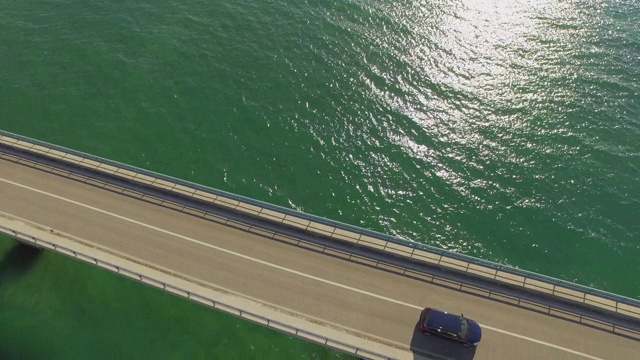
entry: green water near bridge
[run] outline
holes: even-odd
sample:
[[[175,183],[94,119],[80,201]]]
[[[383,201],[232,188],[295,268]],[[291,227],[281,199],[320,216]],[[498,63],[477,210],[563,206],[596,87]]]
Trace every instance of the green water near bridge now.
[[[246,196],[419,242],[575,282],[640,299],[640,60],[639,3],[632,1],[538,1],[533,4],[502,1],[352,1],[316,2],[196,0],[161,3],[145,1],[101,2],[7,2],[0,5],[0,127],[5,130]],[[342,355],[258,327],[48,252],[37,257],[14,249],[14,241],[0,237],[3,255],[0,276],[0,354],[4,358],[334,358]],[[16,258],[29,260],[25,267]]]
[[[294,337],[289,336],[208,308],[75,260],[50,252],[45,252],[23,245],[16,245],[15,241],[2,236],[0,240],[0,303],[0,359],[122,359],[127,358],[170,359],[230,359],[286,358],[309,359],[321,358],[340,359],[349,357]]]

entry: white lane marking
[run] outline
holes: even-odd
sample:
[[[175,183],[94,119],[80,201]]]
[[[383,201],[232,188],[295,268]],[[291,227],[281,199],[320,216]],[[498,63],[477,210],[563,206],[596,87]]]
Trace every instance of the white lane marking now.
[[[537,343],[561,350],[590,359],[597,360],[604,360],[601,358],[593,356],[573,350],[539,340],[530,338],[525,336],[509,332],[504,330],[481,324],[482,329],[487,329],[526,340],[532,341]]]
[[[284,267],[242,254],[210,244],[182,235],[125,217],[82,203],[53,194],[8,180],[0,178],[0,181],[45,195],[60,200],[104,214],[144,227],[155,230],[162,233],[173,236],[207,247],[251,261],[294,274],[328,284],[345,289],[376,298],[419,310],[423,309],[423,307],[411,304],[369,292],[308,274]],[[510,332],[482,324],[483,328],[537,343],[543,345],[595,360],[603,360],[603,359],[563,347],[532,338]]]

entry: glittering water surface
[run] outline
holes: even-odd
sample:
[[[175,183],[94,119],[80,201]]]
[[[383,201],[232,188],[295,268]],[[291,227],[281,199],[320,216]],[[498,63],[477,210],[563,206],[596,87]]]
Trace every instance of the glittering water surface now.
[[[68,1],[0,4],[0,126],[7,130],[262,200],[416,241],[634,297],[640,298],[640,121],[640,5],[634,1],[346,1],[195,1],[163,3],[135,1],[113,3]],[[217,328],[248,326],[171,297],[45,253],[20,277],[29,287],[2,280],[0,295],[13,305],[3,307],[1,332],[18,350],[12,354],[24,354],[35,345],[27,336],[36,331],[29,312],[69,329],[83,329],[74,335],[83,351],[55,350],[60,358],[77,357],[132,336],[126,321],[112,314],[134,310],[139,296],[154,304],[153,311],[135,319],[147,330],[122,348],[122,354],[144,354],[148,346],[139,344],[169,337],[154,329],[159,322],[190,335],[195,324],[170,317],[173,308],[183,306],[186,316],[227,344],[221,357],[247,356],[279,358],[273,349],[287,349],[301,357],[339,356],[275,335],[265,342]],[[123,307],[105,309],[106,316],[93,306],[81,307],[88,318],[105,319],[89,325],[53,305],[61,301],[76,304],[102,300],[106,286]],[[166,356],[191,357],[206,348],[193,342],[172,353],[172,346],[160,347]],[[38,337],[37,345],[45,352],[64,340],[53,332]],[[71,267],[88,275],[66,282]],[[45,263],[53,277],[48,279],[38,271]],[[95,290],[70,296],[77,286]],[[34,292],[41,300],[21,306]],[[258,353],[240,353],[251,346],[258,346]],[[64,291],[50,293],[46,289],[52,284]]]

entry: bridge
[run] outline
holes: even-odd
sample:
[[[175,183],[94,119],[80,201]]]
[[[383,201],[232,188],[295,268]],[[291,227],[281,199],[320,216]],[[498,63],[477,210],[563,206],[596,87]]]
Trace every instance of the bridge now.
[[[10,133],[0,131],[0,231],[25,244],[54,251],[241,318],[363,358],[432,359],[630,359],[640,356],[640,301],[459,254],[452,253],[195,184]],[[477,348],[461,346],[447,340],[424,336],[416,327],[420,310],[426,306],[463,314],[477,320],[483,328],[483,340]]]

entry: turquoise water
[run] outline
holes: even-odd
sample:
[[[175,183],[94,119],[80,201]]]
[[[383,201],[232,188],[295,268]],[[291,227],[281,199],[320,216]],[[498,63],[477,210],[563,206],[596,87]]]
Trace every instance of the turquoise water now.
[[[159,4],[144,1],[11,3],[0,5],[0,127],[13,132],[324,217],[640,299],[640,49],[640,4],[634,1],[436,1],[204,1],[193,0]],[[334,357],[340,355],[267,331],[49,253],[40,256],[17,279],[0,282],[1,312],[2,351],[16,358],[48,353],[58,358],[86,358],[116,346],[122,357],[142,357],[157,346],[155,357],[184,358],[216,354],[220,357]],[[14,244],[2,240],[6,263]],[[204,329],[216,340],[210,344],[196,333]],[[45,332],[39,323],[56,324],[56,331]],[[120,305],[102,309],[108,298]],[[174,331],[184,335],[172,344]],[[74,337],[74,347],[67,347],[69,335]],[[260,340],[249,334],[265,331]]]
[[[310,359],[324,358],[333,359],[347,358],[343,355],[320,347],[207,308],[57,254],[43,253],[22,245],[16,246],[13,240],[2,238],[0,244],[3,260],[0,264],[0,340],[0,359],[123,359],[134,358],[157,359],[263,359],[282,359],[287,358]]]

